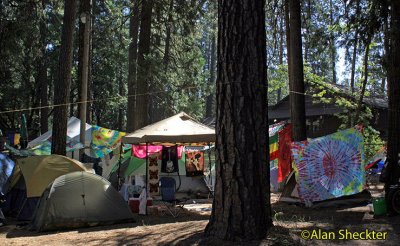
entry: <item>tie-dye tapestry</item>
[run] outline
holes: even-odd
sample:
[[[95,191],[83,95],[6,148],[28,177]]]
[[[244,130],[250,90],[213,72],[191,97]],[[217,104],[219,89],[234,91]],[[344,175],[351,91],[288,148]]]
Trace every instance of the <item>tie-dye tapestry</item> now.
[[[326,136],[306,141],[293,143],[292,150],[294,161],[294,168],[296,171],[296,178],[298,185],[298,191],[300,199],[306,203],[320,201],[358,193],[362,191],[365,183],[364,161],[363,142],[363,137],[359,130],[352,128]]]
[[[117,145],[121,142],[121,138],[127,133],[108,129],[99,126],[93,125],[91,129],[92,129],[92,140],[91,147],[93,152],[96,158],[97,157],[101,158],[103,157],[117,147]]]

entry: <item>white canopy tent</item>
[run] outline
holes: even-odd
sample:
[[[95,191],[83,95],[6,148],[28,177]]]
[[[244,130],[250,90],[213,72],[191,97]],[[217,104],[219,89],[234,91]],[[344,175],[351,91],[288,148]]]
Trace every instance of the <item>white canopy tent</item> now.
[[[215,142],[215,129],[209,127],[200,123],[182,111],[181,113],[142,128],[135,131],[122,138],[122,143],[133,144],[173,144],[179,144],[183,145],[188,144],[192,144],[211,143]]]
[[[146,126],[131,133],[122,138],[122,142],[127,144],[142,145],[146,145],[146,153],[147,151],[147,146],[152,145],[211,145],[211,143],[215,143],[216,136],[215,135],[215,129],[202,124],[183,112],[181,112],[173,116],[150,125]],[[148,179],[148,155],[146,158],[146,175],[145,182],[147,187]]]

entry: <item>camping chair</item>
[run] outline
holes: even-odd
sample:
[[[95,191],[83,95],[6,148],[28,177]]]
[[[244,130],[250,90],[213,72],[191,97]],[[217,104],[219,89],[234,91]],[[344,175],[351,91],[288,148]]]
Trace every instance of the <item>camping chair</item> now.
[[[160,186],[161,200],[163,204],[166,208],[169,213],[175,218],[183,211],[183,206],[185,205],[184,201],[183,201],[176,199],[176,183],[174,178],[168,177],[161,177],[159,181]]]

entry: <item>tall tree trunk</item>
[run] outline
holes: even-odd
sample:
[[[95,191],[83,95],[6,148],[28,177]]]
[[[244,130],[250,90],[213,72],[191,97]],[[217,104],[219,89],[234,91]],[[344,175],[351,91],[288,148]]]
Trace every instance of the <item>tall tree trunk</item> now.
[[[79,117],[81,121],[80,130],[80,141],[83,146],[85,146],[86,138],[86,130],[87,108],[88,82],[89,63],[90,47],[91,21],[91,10],[92,12],[91,0],[80,0],[80,21],[79,30],[80,34],[79,45],[79,63],[80,75],[78,83],[79,92],[79,100],[80,104],[78,104],[79,112]],[[84,149],[79,150],[80,158],[83,158]]]
[[[97,13],[93,12],[96,6],[96,0],[91,0],[91,13],[92,11],[91,20],[91,32],[89,36],[89,64],[88,69],[87,90],[88,88],[87,98],[88,100],[86,110],[87,108],[86,119],[86,120],[88,124],[92,124],[93,117],[92,116],[92,106],[93,102],[90,101],[93,100],[92,91],[93,84],[92,81],[92,76],[93,64],[92,60],[93,56],[93,44],[94,30],[93,26],[96,16]]]
[[[52,137],[52,148],[51,150],[52,154],[56,154],[65,155],[66,153],[67,116],[68,103],[71,80],[72,57],[73,53],[73,36],[75,20],[76,4],[76,0],[65,0],[63,23],[61,41],[58,77],[57,85],[55,86],[54,97],[54,102],[55,106],[54,111]]]
[[[44,18],[40,22],[39,29],[40,33],[41,51],[42,56],[39,63],[39,73],[38,78],[39,76],[40,92],[40,106],[42,107],[40,110],[40,133],[42,134],[48,131],[48,116],[49,112],[48,105],[48,90],[47,67],[47,59],[46,48],[47,44],[46,40],[47,32],[46,22],[44,16],[41,17]],[[41,0],[41,8],[43,12],[46,7],[46,0]]]
[[[398,182],[400,175],[400,168],[398,164],[399,159],[398,155],[400,152],[400,80],[400,1],[391,1],[391,5],[390,46],[389,58],[388,81],[389,92],[388,96],[389,100],[389,123],[388,132],[387,155],[389,162],[388,170],[390,175],[390,179],[386,184],[386,190],[387,192],[390,185]]]
[[[336,53],[335,38],[333,34],[333,31],[331,31],[330,36],[330,47],[331,53],[332,71],[332,80],[333,84],[337,84],[336,69]],[[334,1],[330,0],[330,26],[333,26],[334,22],[333,14],[334,12],[333,6],[333,2]]]
[[[269,184],[269,166],[268,135],[265,131],[268,127],[267,94],[266,68],[265,23],[264,1],[243,1],[219,0],[218,19],[218,43],[217,116],[216,128],[217,136],[216,144],[217,158],[216,183],[212,214],[205,231],[206,235],[229,240],[255,240],[264,238],[268,229],[272,226],[271,215]]]
[[[127,118],[127,125],[126,127],[128,132],[131,132],[135,130],[135,106],[137,79],[137,63],[138,41],[139,30],[140,16],[140,0],[131,0],[131,6],[130,29],[129,33],[131,40],[129,47],[129,56],[128,60],[129,64],[128,73],[128,95]]]
[[[209,83],[211,84],[215,84],[216,78],[216,67],[217,53],[215,32],[216,32],[216,28],[213,24],[213,28],[210,43],[211,41],[210,58],[210,74]],[[206,112],[205,117],[210,117],[214,116],[215,104],[215,93],[212,92],[211,94],[207,96],[206,101]]]
[[[170,57],[170,47],[171,35],[171,31],[173,24],[173,12],[174,0],[170,0],[170,3],[168,13],[168,19],[166,25],[166,32],[165,45],[163,61],[164,65],[164,70],[167,71],[169,63]]]
[[[153,0],[142,0],[142,7],[139,39],[138,60],[137,84],[137,88],[135,118],[135,130],[143,127],[149,123],[149,116],[148,112],[149,106],[149,85],[151,78],[151,71],[150,62],[148,56],[150,52],[150,45],[152,16]]]
[[[283,17],[285,13],[284,12],[284,4],[283,2],[280,8],[280,14],[279,21],[280,19],[279,27],[280,31],[279,32],[279,65],[281,66],[283,65],[284,47],[283,43],[284,44],[283,40],[284,36]],[[282,98],[282,90],[280,86],[277,91],[277,104]]]
[[[311,45],[310,40],[310,32],[311,14],[311,4],[312,6],[311,0],[307,0],[307,15],[304,19],[304,24],[305,32],[304,37],[305,35],[304,52],[304,61],[307,62],[308,62],[309,58],[310,48]]]
[[[306,125],[304,85],[303,63],[302,50],[301,27],[301,15],[300,0],[289,0],[290,24],[290,59],[291,63],[290,72],[291,79],[290,90],[290,103],[291,119],[293,127],[293,141],[301,141],[306,140]]]
[[[290,40],[290,21],[289,4],[289,0],[283,0],[284,2],[285,21],[286,37],[286,44],[287,56],[288,74],[288,80],[289,88],[291,88],[292,80],[291,72],[291,63]]]
[[[167,74],[168,72],[170,60],[170,56],[171,44],[172,35],[171,34],[173,26],[173,22],[174,0],[170,0],[170,3],[168,11],[168,19],[166,25],[166,31],[165,44],[163,61],[164,67],[164,73]],[[161,104],[159,104],[159,109],[162,111],[158,113],[160,114],[158,115],[163,114],[164,118],[173,114],[172,110],[169,106],[171,105],[171,102],[168,102],[169,98],[170,97],[166,97],[167,103]],[[168,80],[164,82],[168,85]],[[154,95],[158,97],[160,95]],[[160,107],[163,106],[163,108]]]
[[[124,131],[124,111],[122,105],[120,105],[118,111],[118,128],[120,131]],[[125,95],[125,91],[123,78],[122,69],[122,65],[119,65],[120,69],[118,77],[119,87],[119,94],[120,96],[124,96]]]
[[[356,30],[354,36],[353,52],[352,57],[351,71],[350,86],[352,93],[354,93],[355,89],[355,81],[356,63],[357,55],[358,37],[358,30]]]
[[[355,32],[354,37],[353,52],[352,57],[351,74],[350,85],[352,93],[354,93],[355,87],[355,73],[356,67],[357,49],[359,36],[358,38],[359,31],[357,26]],[[357,0],[356,5],[356,16],[358,19],[360,12],[360,0]]]
[[[360,114],[362,109],[364,96],[368,79],[368,61],[370,48],[371,38],[371,34],[368,34],[367,41],[366,39],[365,45],[364,64],[364,78],[361,90],[360,97],[358,101],[357,109],[356,110],[355,122],[358,122],[359,120]]]

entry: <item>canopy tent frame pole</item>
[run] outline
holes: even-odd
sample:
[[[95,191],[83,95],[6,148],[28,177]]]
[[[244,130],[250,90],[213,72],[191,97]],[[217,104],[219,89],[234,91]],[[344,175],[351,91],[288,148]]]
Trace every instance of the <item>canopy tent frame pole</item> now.
[[[146,168],[145,183],[146,181],[145,186],[146,201],[145,201],[146,203],[146,207],[145,205],[146,211],[146,215],[148,214],[147,211],[147,207],[148,191],[148,167],[149,169],[148,160],[148,142],[146,142]]]

